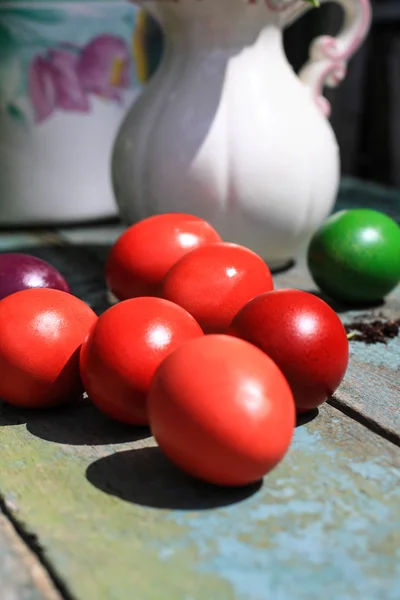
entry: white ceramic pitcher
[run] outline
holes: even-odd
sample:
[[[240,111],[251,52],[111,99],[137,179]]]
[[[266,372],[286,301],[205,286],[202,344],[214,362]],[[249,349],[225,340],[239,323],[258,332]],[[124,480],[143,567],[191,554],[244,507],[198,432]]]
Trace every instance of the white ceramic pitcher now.
[[[324,85],[335,86],[345,77],[347,61],[362,42],[368,31],[370,23],[370,0],[337,0],[345,12],[343,28],[337,37],[320,36],[312,45],[309,60],[297,77],[289,64],[283,50],[282,31],[311,7],[302,0],[144,0],[143,4],[161,24],[167,35],[166,51],[161,66],[123,123],[114,149],[113,164],[114,189],[122,217],[128,224],[156,213],[173,212],[189,212],[207,219],[225,239],[248,246],[258,253],[275,269],[292,259],[297,249],[323,221],[331,210],[337,193],[340,168],[338,146],[328,121],[329,105],[322,95]]]

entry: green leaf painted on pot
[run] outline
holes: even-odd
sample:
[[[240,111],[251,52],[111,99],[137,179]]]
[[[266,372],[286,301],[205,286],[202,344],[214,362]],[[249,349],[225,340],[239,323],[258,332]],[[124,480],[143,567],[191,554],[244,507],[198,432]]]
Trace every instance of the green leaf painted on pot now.
[[[21,63],[17,53],[10,53],[6,56],[1,56],[0,61],[0,103],[3,107],[14,100],[19,94],[21,86],[22,73],[21,68]]]
[[[26,124],[27,126],[27,120],[25,115],[21,109],[17,106],[14,104],[9,104],[7,107],[7,114],[10,116],[13,121],[25,126]]]

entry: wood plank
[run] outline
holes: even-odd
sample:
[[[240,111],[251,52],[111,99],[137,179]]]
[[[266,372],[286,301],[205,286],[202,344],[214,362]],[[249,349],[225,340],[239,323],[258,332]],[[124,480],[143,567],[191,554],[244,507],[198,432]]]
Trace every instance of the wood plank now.
[[[383,360],[385,349],[381,352],[371,352],[371,356],[363,361],[357,356],[352,356],[345,379],[331,402],[335,406],[343,410],[350,409],[365,419],[363,422],[395,443],[400,445],[400,365],[394,370],[383,363],[379,364],[373,364],[372,360],[380,356]],[[396,355],[397,363],[400,364],[400,343],[398,339],[392,346],[397,348]]]
[[[52,232],[18,231],[13,232],[0,230],[0,252],[9,252],[20,251],[21,248],[28,248],[48,245],[52,245],[57,242],[56,238]]]
[[[61,600],[61,598],[53,586],[46,572],[36,558],[29,550],[21,540],[6,517],[0,512],[0,570],[1,600]]]
[[[400,189],[392,188],[368,181],[364,181],[349,177],[342,179],[335,209],[335,211],[352,208],[369,208],[385,212],[400,224]]]
[[[0,486],[10,511],[37,535],[48,559],[78,600],[211,600],[287,600],[319,600],[327,594],[336,600],[398,600],[400,591],[400,449],[374,434],[328,405],[323,407],[318,418],[298,428],[290,454],[261,486],[242,491],[220,490],[197,483],[177,471],[164,459],[146,430],[126,429],[108,423],[91,407],[84,403],[55,411],[31,414],[6,408],[1,417],[2,468],[0,472]]]
[[[92,246],[104,245],[111,246],[122,233],[125,229],[125,227],[119,223],[96,225],[82,227],[81,226],[62,229],[58,230],[59,235],[65,240],[71,244],[75,245],[84,244],[89,244]]]

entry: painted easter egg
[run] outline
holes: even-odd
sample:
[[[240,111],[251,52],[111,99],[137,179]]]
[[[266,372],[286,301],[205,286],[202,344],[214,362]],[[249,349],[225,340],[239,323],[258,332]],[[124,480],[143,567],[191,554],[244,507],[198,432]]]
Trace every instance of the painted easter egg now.
[[[400,228],[396,222],[381,212],[367,209],[354,209],[340,212],[331,216],[312,238],[308,252],[308,264],[312,277],[319,288],[329,296],[344,303],[367,303],[380,301],[396,287],[400,280]]]
[[[163,297],[182,306],[196,319],[206,333],[225,333],[236,313],[252,298],[262,293],[273,289],[273,281],[269,269],[263,260],[256,254],[245,247],[229,243],[216,243],[193,250],[174,265],[164,279],[162,290]]]
[[[6,402],[19,407],[39,408],[51,406],[65,402],[82,394],[83,390],[79,372],[79,354],[80,348],[90,329],[97,319],[95,312],[81,300],[68,293],[58,290],[42,288],[24,290],[8,296],[0,301],[0,398]]]
[[[48,288],[57,289],[66,292],[70,291],[68,284],[59,272],[51,265],[45,261],[30,255],[18,253],[5,253],[0,255],[0,300],[5,297],[13,293],[27,289],[34,288]]]
[[[284,289],[260,295],[247,304],[236,316],[230,329],[230,333],[251,342],[267,354],[279,367],[290,385],[298,412],[302,413],[318,407],[334,393],[343,379],[347,369],[349,354],[347,335],[343,325],[336,313],[328,304],[314,295],[300,290]]]
[[[82,347],[80,362],[81,374],[85,389],[95,406],[111,418],[129,424],[144,425],[148,423],[146,403],[146,396],[154,373],[159,365],[166,356],[185,342],[194,338],[203,336],[203,332],[195,320],[181,307],[160,298],[142,297],[121,302],[103,313]]]
[[[161,449],[175,464],[189,474],[207,482],[227,486],[245,485],[257,481],[274,468],[282,459],[290,446],[295,426],[295,410],[292,393],[284,376],[272,360],[257,348],[247,342],[224,335],[208,335],[185,344],[165,359],[157,371],[152,383],[148,398],[149,419],[153,433]]]
[[[203,219],[190,215],[178,213],[157,215],[141,221],[127,229],[113,246],[109,255],[106,266],[106,280],[109,289],[119,301],[141,296],[158,296],[160,291],[160,283],[170,268],[183,256],[194,249],[209,243],[221,241],[218,233]]]

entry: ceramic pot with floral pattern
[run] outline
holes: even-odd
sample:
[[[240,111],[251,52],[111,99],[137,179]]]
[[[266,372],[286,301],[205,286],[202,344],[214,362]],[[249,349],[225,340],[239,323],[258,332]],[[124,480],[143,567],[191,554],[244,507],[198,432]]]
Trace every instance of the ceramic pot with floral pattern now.
[[[151,40],[148,36],[149,20],[141,11],[125,2],[95,1],[44,2],[3,0],[0,4],[0,221],[2,225],[41,224],[75,222],[108,217],[116,214],[110,175],[110,161],[113,141],[124,116],[150,74],[157,59],[151,54]],[[159,53],[159,36],[156,31],[154,54]]]

